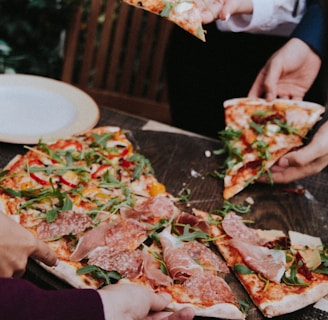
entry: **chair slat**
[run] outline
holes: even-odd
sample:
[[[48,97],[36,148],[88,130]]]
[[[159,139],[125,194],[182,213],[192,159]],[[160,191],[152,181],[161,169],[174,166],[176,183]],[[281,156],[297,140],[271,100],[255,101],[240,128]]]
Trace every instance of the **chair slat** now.
[[[170,119],[170,113],[167,95],[165,72],[165,54],[171,29],[172,23],[158,16],[141,9],[129,5],[118,0],[85,0],[76,10],[66,37],[65,59],[62,72],[62,80],[70,83],[80,88],[93,97],[98,104],[115,108],[134,114],[169,123]]]

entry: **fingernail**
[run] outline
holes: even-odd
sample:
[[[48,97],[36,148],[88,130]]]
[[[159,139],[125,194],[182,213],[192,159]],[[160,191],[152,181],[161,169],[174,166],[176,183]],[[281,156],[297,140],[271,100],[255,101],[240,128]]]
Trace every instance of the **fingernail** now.
[[[224,22],[226,22],[230,19],[231,15],[229,12],[225,17]]]

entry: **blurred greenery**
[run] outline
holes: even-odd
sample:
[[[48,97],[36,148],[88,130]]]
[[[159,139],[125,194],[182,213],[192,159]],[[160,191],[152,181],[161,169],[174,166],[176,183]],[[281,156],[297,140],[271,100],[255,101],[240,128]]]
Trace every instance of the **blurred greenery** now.
[[[67,27],[72,15],[72,11],[75,5],[81,2],[81,0],[0,0],[0,73],[22,73],[39,75],[59,79],[61,71],[63,59],[63,43],[64,31]]]

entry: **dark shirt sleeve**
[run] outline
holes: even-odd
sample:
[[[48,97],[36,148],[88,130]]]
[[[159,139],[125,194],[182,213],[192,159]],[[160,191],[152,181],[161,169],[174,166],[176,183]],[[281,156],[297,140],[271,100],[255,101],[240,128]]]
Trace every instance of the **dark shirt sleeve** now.
[[[304,16],[299,24],[293,32],[292,36],[300,39],[307,43],[322,59],[324,55],[325,45],[325,23],[324,10],[319,0],[313,0],[309,2],[307,10]]]
[[[99,295],[96,290],[88,289],[42,290],[27,280],[7,278],[0,278],[0,319],[22,319],[45,320],[56,320],[60,319],[81,320],[104,320],[103,306]]]

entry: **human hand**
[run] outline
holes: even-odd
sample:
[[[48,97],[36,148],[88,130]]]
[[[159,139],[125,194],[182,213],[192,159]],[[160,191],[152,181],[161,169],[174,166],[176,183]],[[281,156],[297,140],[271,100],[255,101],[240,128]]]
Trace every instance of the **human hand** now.
[[[203,24],[207,24],[212,22],[218,19],[225,20],[229,19],[230,15],[241,14],[251,14],[253,11],[253,4],[252,0],[225,0],[227,1],[221,0],[195,0],[199,9],[200,9]]]
[[[306,92],[307,92],[314,81],[321,67],[321,58],[304,42],[297,38],[291,38],[286,44],[273,54],[259,73],[249,92],[248,96],[253,98],[264,96],[267,100],[271,101],[277,97],[287,99],[289,98],[297,100],[302,100]]]
[[[104,308],[105,320],[123,319],[128,320],[189,320],[193,319],[194,315],[192,308],[186,308],[176,312],[161,312],[169,303],[171,299],[170,295],[166,294],[154,294],[151,290],[141,286],[125,283],[118,283],[120,284],[109,285],[97,291],[99,292]]]
[[[328,141],[326,138],[328,134],[328,122],[325,122],[315,134],[311,142],[307,145],[295,151],[290,152],[283,156],[279,160],[271,169],[272,180],[276,183],[287,183],[309,176],[317,174],[325,168],[328,164]],[[268,176],[263,176],[257,181],[264,182],[268,182]]]
[[[43,242],[34,237],[32,233],[20,225],[2,212],[0,212],[0,277],[20,277],[25,273],[27,262],[29,257],[36,259],[50,266],[56,265],[57,258],[56,254]]]

